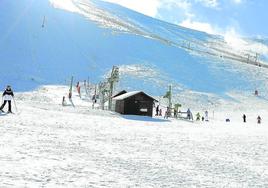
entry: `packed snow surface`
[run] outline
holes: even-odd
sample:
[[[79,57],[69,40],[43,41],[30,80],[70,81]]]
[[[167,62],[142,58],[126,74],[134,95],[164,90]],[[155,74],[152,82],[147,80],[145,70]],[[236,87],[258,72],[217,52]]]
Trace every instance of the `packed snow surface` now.
[[[267,112],[243,111],[214,111],[214,119],[210,110],[210,122],[187,122],[181,120],[132,116],[121,116],[112,112],[91,109],[91,104],[83,96],[81,100],[75,93],[73,101],[76,106],[61,106],[62,96],[68,92],[68,88],[64,86],[45,86],[33,92],[16,94],[18,113],[0,116],[0,187],[116,187],[208,187],[268,187],[268,141]],[[242,123],[242,113],[247,113],[248,123]],[[257,115],[261,115],[263,120],[262,124],[257,124],[256,119]],[[227,117],[232,121],[229,123],[224,122]]]

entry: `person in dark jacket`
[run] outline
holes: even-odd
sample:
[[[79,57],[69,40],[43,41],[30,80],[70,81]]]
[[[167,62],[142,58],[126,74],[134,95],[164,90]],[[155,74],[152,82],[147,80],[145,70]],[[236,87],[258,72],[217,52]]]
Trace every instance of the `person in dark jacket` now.
[[[14,94],[10,86],[8,85],[5,90],[2,96],[4,101],[1,107],[0,106],[0,111],[3,112],[4,112],[3,109],[8,101],[8,113],[12,113],[11,102],[12,98],[13,100]]]
[[[159,105],[157,105],[156,110],[156,116],[160,115],[159,114]]]
[[[186,113],[187,113],[187,119],[190,120],[191,120],[191,112],[189,108]]]
[[[262,120],[260,116],[258,116],[257,119],[257,123],[260,124],[261,124],[261,120]]]
[[[246,123],[246,116],[247,115],[243,114],[243,122]]]

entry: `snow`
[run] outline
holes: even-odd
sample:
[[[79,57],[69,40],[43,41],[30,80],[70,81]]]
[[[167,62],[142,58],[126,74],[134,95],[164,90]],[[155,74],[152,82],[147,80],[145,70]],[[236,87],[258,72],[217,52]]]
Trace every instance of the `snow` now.
[[[30,0],[12,1],[4,0],[0,13],[0,31],[3,35],[0,45],[1,66],[6,68],[0,70],[0,82],[1,88],[10,83],[16,91],[28,91],[15,94],[19,111],[16,115],[0,115],[0,187],[186,187],[268,187],[268,140],[267,115],[268,102],[267,87],[268,72],[264,69],[232,60],[244,60],[250,53],[250,61],[254,60],[254,53],[247,48],[258,50],[262,53],[259,58],[265,63],[267,59],[267,40],[247,40],[246,47],[238,51],[219,36],[214,36],[177,26],[150,18],[121,7],[100,1],[74,0],[64,0],[34,1]],[[130,90],[142,90],[155,96],[164,95],[170,83],[173,87],[173,103],[179,103],[183,105],[182,111],[190,107],[194,114],[209,111],[210,122],[189,122],[173,119],[165,120],[160,117],[121,116],[115,113],[97,109],[93,110],[90,97],[83,95],[81,100],[75,92],[73,96],[74,107],[67,99],[67,106],[61,106],[62,97],[68,95],[68,86],[54,86],[58,84],[69,84],[71,75],[75,77],[75,82],[89,77],[91,82],[98,83],[114,64],[120,66],[120,81],[116,88]],[[165,100],[161,98],[160,102],[163,113],[166,106]],[[259,114],[263,119],[263,123],[259,126],[256,119]],[[255,89],[259,90],[260,96],[256,98],[252,93]],[[242,124],[242,116],[245,112],[248,122]],[[32,91],[36,87],[45,84],[54,84],[49,86],[44,86]],[[41,26],[45,15],[45,27]],[[230,123],[224,122],[228,118]]]
[[[221,111],[215,111],[214,118],[209,110],[210,122],[196,122],[192,123],[181,120],[132,116],[121,116],[112,112],[91,109],[91,105],[83,95],[81,100],[77,93],[73,93],[75,107],[70,106],[62,107],[61,102],[62,96],[68,94],[68,87],[62,86],[44,86],[33,92],[15,93],[20,114],[0,116],[0,187],[122,187],[267,187],[268,183],[268,142],[267,111],[261,109],[266,106],[260,106],[258,111],[249,109],[239,108],[238,104],[233,103],[232,109],[241,109],[234,111]],[[263,123],[258,125],[256,121],[258,113],[263,117]],[[242,116],[245,112],[248,118],[248,123],[242,123]],[[231,119],[231,123],[224,123],[227,117]]]
[[[137,94],[143,92],[141,91],[131,91],[133,92],[128,92],[119,96],[118,96],[112,99],[115,100],[123,100]]]
[[[41,85],[54,84],[67,84],[72,76],[77,80],[83,80],[89,77],[91,82],[97,83],[103,80],[103,76],[115,65],[120,68],[120,80],[119,85],[121,89],[134,90],[141,90],[156,96],[166,94],[167,85],[171,84],[177,89],[173,92],[182,95],[185,90],[192,91],[192,95],[197,93],[196,98],[200,97],[199,93],[204,93],[204,99],[212,95],[220,98],[232,91],[252,92],[256,88],[263,93],[267,92],[267,81],[268,75],[267,70],[235,61],[231,59],[248,60],[247,51],[240,52],[231,48],[222,36],[215,36],[181,27],[157,20],[113,4],[96,0],[47,0],[43,1],[21,0],[16,2],[4,0],[1,7],[0,16],[1,27],[0,31],[3,35],[0,44],[1,55],[0,53],[1,65],[6,68],[0,70],[0,87],[10,84],[17,91],[29,91]],[[260,54],[259,58],[265,62],[268,54]],[[249,60],[254,61],[256,53],[251,52]],[[252,40],[262,44],[267,47],[267,42],[260,40]],[[262,52],[267,52],[264,47]],[[45,20],[44,27],[41,26]]]
[[[100,26],[108,28],[112,28],[116,30],[128,32],[140,32],[138,33],[142,32],[140,31],[130,24],[119,18],[100,8],[99,8],[90,1],[86,1],[76,0],[77,1],[71,0],[64,0],[66,1],[58,0],[49,0],[53,7],[64,10],[77,13],[82,15],[90,20],[95,22],[99,24]]]
[[[73,0],[49,0],[49,1],[53,6],[54,8],[58,8],[66,10],[71,12],[80,13],[80,12],[79,8],[77,8]]]
[[[113,98],[113,100],[123,100],[130,97],[140,93],[144,93],[141,91],[130,91],[132,92],[128,92],[126,93]],[[146,95],[151,98],[152,98],[152,97],[146,94],[144,95]]]

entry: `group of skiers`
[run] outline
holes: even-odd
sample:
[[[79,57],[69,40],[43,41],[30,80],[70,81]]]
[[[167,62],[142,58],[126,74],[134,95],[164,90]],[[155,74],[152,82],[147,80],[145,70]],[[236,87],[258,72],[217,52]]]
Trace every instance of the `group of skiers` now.
[[[200,121],[200,120],[208,122],[209,120],[208,116],[208,112],[207,109],[204,113],[204,117],[203,115],[202,118],[199,112],[196,114],[196,121]]]
[[[190,121],[191,121],[195,120],[194,119],[193,115],[190,109],[189,109],[185,112],[177,111],[179,110],[174,109],[173,111],[174,113],[174,118],[182,117],[181,116],[181,114],[186,114],[186,118],[183,118]],[[205,116],[201,116],[199,112],[196,115],[196,121],[200,121],[200,120],[204,121],[208,121],[208,111],[205,111]],[[172,109],[169,107],[167,107],[164,115],[164,119],[167,119],[172,116],[172,112],[171,111]],[[162,116],[162,110],[158,104],[156,107],[156,112],[155,116]]]
[[[186,117],[184,119],[191,121],[194,121],[193,115],[190,109],[189,109],[185,112],[177,111],[175,108],[174,111],[174,118],[178,118],[181,114],[186,114]],[[208,113],[207,109],[204,113],[204,117],[203,115],[202,117],[199,111],[196,115],[196,121],[204,121],[208,122],[209,120]],[[165,112],[164,119],[168,119],[172,115],[171,110],[168,106]],[[155,116],[162,116],[162,110],[158,104],[156,108],[156,112]],[[260,124],[261,124],[262,119],[261,116],[258,115],[257,119],[257,123]],[[243,122],[245,123],[247,122],[247,118],[245,114],[243,114],[242,119],[243,117]],[[226,122],[230,122],[230,118],[226,119]]]
[[[162,116],[162,109],[160,109],[159,105],[157,105],[156,110],[156,116]]]
[[[257,119],[257,123],[260,124],[261,124],[262,119],[258,114]],[[243,122],[246,123],[247,121],[247,117],[244,113],[242,117],[243,118]]]
[[[8,109],[7,113],[12,113],[12,106],[11,102],[13,98],[14,100],[14,94],[11,88],[12,87],[8,85],[3,93],[2,97],[3,101],[2,106],[1,104],[0,110],[3,114],[4,112],[4,110],[3,110],[6,104],[8,103]]]

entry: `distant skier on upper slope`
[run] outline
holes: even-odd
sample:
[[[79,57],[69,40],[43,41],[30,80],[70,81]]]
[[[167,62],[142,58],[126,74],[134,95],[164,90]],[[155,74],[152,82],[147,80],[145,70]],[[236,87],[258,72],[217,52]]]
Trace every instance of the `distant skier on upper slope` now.
[[[11,86],[8,85],[5,90],[2,96],[4,101],[1,107],[0,106],[0,111],[3,112],[4,112],[3,109],[8,101],[8,113],[12,113],[11,100],[13,99],[14,95],[13,90],[12,92]]]

